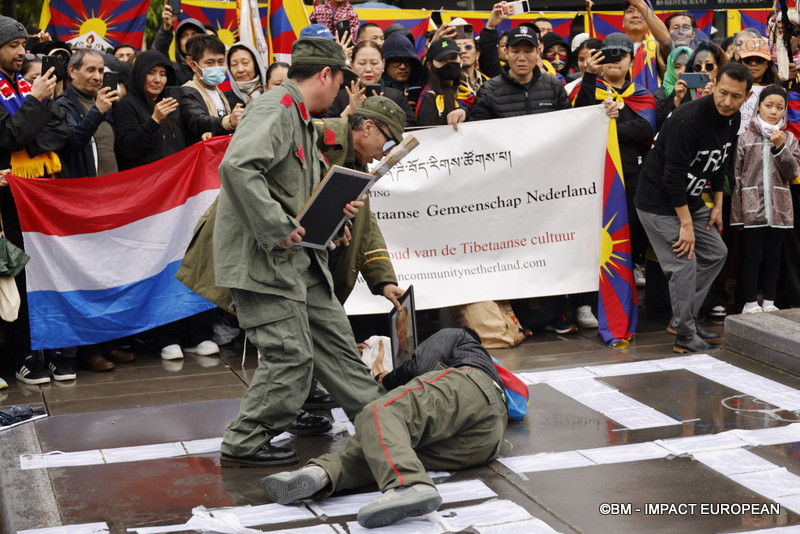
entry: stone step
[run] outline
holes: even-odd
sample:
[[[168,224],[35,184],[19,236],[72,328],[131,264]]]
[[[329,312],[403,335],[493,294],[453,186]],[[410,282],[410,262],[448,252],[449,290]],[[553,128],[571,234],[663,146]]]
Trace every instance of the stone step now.
[[[730,315],[725,319],[724,328],[724,335],[725,345],[727,349],[741,354],[774,367],[800,376],[800,309],[788,309],[776,312],[749,314]]]

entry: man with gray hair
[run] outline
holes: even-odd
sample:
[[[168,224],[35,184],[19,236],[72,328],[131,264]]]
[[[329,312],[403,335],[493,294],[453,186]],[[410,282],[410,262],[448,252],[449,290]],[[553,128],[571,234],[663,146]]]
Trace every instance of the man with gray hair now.
[[[63,177],[70,178],[99,176],[117,172],[118,168],[114,148],[114,132],[112,127],[111,108],[119,99],[116,88],[102,86],[105,67],[103,54],[95,50],[84,48],[74,51],[69,60],[67,68],[72,84],[55,100],[66,114],[69,133],[66,145],[59,153],[63,166]],[[134,353],[122,351],[108,344],[79,347],[77,352],[78,362],[85,369],[95,372],[109,371],[114,368],[114,363],[124,363],[134,359]]]
[[[112,127],[110,110],[119,97],[115,88],[103,87],[104,59],[100,52],[90,49],[77,49],[70,58],[67,69],[72,82],[70,86],[55,100],[65,112],[70,130],[67,145],[58,153],[65,167],[64,175],[69,178],[97,176],[118,172],[117,162],[114,151],[114,133]]]

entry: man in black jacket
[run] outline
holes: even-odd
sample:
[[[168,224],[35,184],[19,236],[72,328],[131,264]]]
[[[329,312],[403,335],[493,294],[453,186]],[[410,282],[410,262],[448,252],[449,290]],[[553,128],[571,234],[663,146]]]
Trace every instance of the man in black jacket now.
[[[498,455],[508,418],[502,383],[490,357],[473,332],[465,329],[443,329],[418,346],[412,359],[390,373],[377,374],[376,379],[392,390],[363,408],[355,418],[356,435],[351,437],[344,450],[310,460],[309,465],[299,470],[268,476],[261,481],[269,500],[285,504],[319,494],[326,496],[334,492],[377,482],[383,496],[358,510],[358,523],[367,528],[383,527],[405,518],[435,511],[441,503],[441,498],[426,470],[456,470],[486,464]]]
[[[731,170],[740,119],[739,109],[749,96],[753,81],[753,76],[743,64],[731,62],[721,68],[712,94],[681,106],[667,118],[645,160],[634,202],[642,224],[668,281],[677,334],[673,350],[678,353],[703,352],[715,348],[708,343],[722,341],[720,336],[703,328],[696,319],[708,291],[723,266],[728,251],[721,238],[724,174]],[[700,195],[709,182],[714,196],[714,208],[708,209]]]
[[[180,117],[187,145],[200,141],[207,132],[212,136],[229,134],[234,131],[244,111],[244,104],[238,103],[232,110],[225,95],[217,87],[225,78],[227,72],[225,46],[215,35],[199,35],[191,38],[187,43],[189,62],[195,77],[181,86]]]
[[[118,172],[118,167],[114,147],[114,135],[111,108],[119,99],[116,88],[103,87],[103,78],[105,63],[103,55],[97,51],[89,49],[79,49],[71,56],[67,67],[71,82],[68,88],[55,100],[65,113],[69,130],[66,146],[59,153],[63,166],[63,178],[75,178],[99,176]],[[110,343],[78,347],[77,353],[79,362],[83,368],[95,372],[109,371],[114,368],[114,363],[131,362],[135,357],[134,353],[120,350]],[[61,380],[65,375],[74,377],[74,373],[62,373]],[[59,369],[63,371],[69,365],[63,364]],[[57,380],[58,368],[52,372]]]
[[[115,88],[102,87],[104,68],[103,56],[98,51],[87,49],[80,49],[71,56],[67,67],[72,83],[56,100],[65,113],[70,130],[66,146],[59,152],[64,168],[64,175],[69,178],[96,176],[118,172],[116,157],[114,151],[114,135],[110,111],[114,103],[120,99]]]
[[[537,65],[539,61],[538,38],[534,30],[527,26],[520,26],[508,32],[507,41],[508,64],[503,67],[501,74],[484,83],[477,95],[469,120],[478,120],[509,117],[546,112],[570,108],[566,92],[558,79],[543,73]]]
[[[8,17],[0,16],[0,92],[2,96],[0,110],[0,169],[10,169],[15,175],[25,175],[24,169],[15,167],[37,156],[46,160],[43,164],[48,174],[58,172],[59,164],[51,151],[60,149],[66,140],[66,126],[63,112],[53,99],[56,80],[52,69],[44,73],[31,84],[19,74],[26,51],[25,46],[29,34],[22,24]],[[7,354],[15,358],[16,374],[17,379],[28,384],[50,383],[50,377],[39,354],[31,351],[28,307],[24,269],[15,279],[21,301],[17,320],[8,324],[7,329],[9,340]],[[5,236],[16,246],[23,247],[22,234],[16,205],[5,177],[0,177],[0,208]]]

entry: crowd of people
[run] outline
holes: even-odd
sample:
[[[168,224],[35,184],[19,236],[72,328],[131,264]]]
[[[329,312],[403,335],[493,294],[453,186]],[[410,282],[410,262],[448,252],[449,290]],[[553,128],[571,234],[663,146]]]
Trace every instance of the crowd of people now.
[[[330,421],[301,409],[333,402],[311,379],[315,375],[356,424],[358,434],[344,451],[312,460],[308,467],[263,480],[269,499],[283,503],[377,481],[384,496],[358,513],[363,526],[379,526],[436,509],[442,501],[425,469],[452,469],[485,463],[496,456],[505,425],[503,384],[474,331],[445,330],[420,345],[407,365],[391,374],[367,367],[359,357],[354,333],[342,307],[360,270],[371,291],[398,307],[402,294],[368,200],[351,202],[341,208],[349,219],[331,252],[296,246],[306,233],[295,218],[330,162],[361,170],[401,141],[406,128],[447,125],[599,105],[615,123],[625,184],[636,285],[647,286],[645,306],[663,319],[678,352],[710,351],[722,338],[702,326],[706,316],[764,312],[800,305],[800,278],[792,267],[800,254],[800,235],[796,231],[800,146],[787,127],[790,92],[796,91],[797,73],[793,59],[782,77],[775,45],[754,30],[745,30],[721,43],[701,39],[694,17],[678,12],[661,21],[645,0],[625,1],[623,29],[600,40],[585,34],[558,35],[545,17],[498,32],[509,13],[506,2],[498,2],[480,33],[458,18],[426,35],[426,54],[417,54],[414,36],[400,25],[361,24],[347,0],[329,0],[317,7],[293,47],[291,64],[269,61],[246,42],[226,47],[208,26],[164,7],[161,26],[149,51],[122,44],[109,53],[76,48],[7,17],[0,17],[0,205],[5,236],[24,249],[19,217],[5,175],[63,179],[105,175],[157,161],[209,137],[233,135],[219,171],[222,185],[219,197],[203,218],[207,238],[193,240],[203,251],[187,251],[186,261],[207,262],[201,294],[222,308],[143,332],[165,360],[218,353],[211,325],[229,310],[262,357],[235,420],[227,427],[221,448],[222,467],[291,465],[299,460],[295,451],[269,444],[283,430],[311,436],[330,430]],[[18,319],[6,324],[7,353],[14,358],[17,380],[30,385],[76,378],[75,366],[98,373],[135,359],[124,340],[60,350],[31,351],[25,272],[14,278],[22,299]],[[514,302],[519,317],[562,334],[598,327],[596,293]],[[659,83],[636,77],[647,60]],[[443,407],[435,414],[427,414],[426,403]]]
[[[329,1],[316,7],[302,36],[330,39],[341,46],[355,75],[317,117],[349,117],[366,97],[380,95],[396,103],[405,115],[404,127],[441,125],[545,112],[601,103],[616,122],[626,189],[636,285],[648,285],[646,308],[667,320],[676,313],[667,288],[672,282],[640,219],[635,200],[641,173],[657,133],[680,107],[714,93],[719,72],[729,61],[746,65],[758,90],[748,96],[748,112],[737,132],[748,139],[726,152],[722,200],[716,205],[708,183],[702,194],[709,208],[723,209],[723,224],[736,229],[721,233],[729,254],[696,315],[721,317],[733,311],[755,312],[800,304],[800,277],[781,267],[800,253],[800,240],[794,234],[792,175],[797,159],[796,138],[787,130],[787,91],[793,91],[797,71],[791,61],[789,80],[778,78],[777,57],[768,38],[749,28],[719,44],[701,38],[695,19],[688,13],[673,13],[662,22],[644,0],[625,1],[622,33],[610,34],[603,41],[582,33],[558,35],[544,16],[501,33],[496,29],[507,17],[506,2],[497,3],[479,35],[460,18],[426,34],[427,54],[418,55],[413,35],[397,23],[384,30],[372,23],[361,24],[348,1]],[[167,2],[152,48],[144,52],[124,43],[109,53],[71,48],[36,28],[25,28],[11,19],[2,20],[13,40],[7,41],[1,80],[14,94],[6,106],[6,120],[12,140],[5,148],[8,169],[19,175],[65,178],[104,175],[159,160],[205,138],[235,133],[247,105],[286,80],[290,66],[280,62],[270,63],[246,42],[226,47],[209,26],[190,18],[180,19]],[[564,334],[597,327],[595,293],[548,298],[533,306],[528,302],[513,303],[522,321]],[[7,326],[19,380],[32,384],[74,379],[76,373],[62,351],[30,352],[25,301],[18,321]],[[209,335],[214,314],[208,313],[153,330],[151,337],[165,359],[180,359],[184,352],[212,355],[219,349]],[[106,371],[135,357],[112,342],[77,349],[77,365],[91,371]],[[22,245],[14,204],[7,187],[3,187],[4,232],[15,244]],[[631,75],[638,56],[651,57],[661,83],[656,87]],[[761,114],[760,94],[768,94],[780,116],[770,124]],[[38,174],[15,157],[22,153],[54,163]],[[773,140],[774,159],[756,157],[767,131]],[[765,164],[774,180],[761,179],[758,170]],[[56,58],[55,66],[42,73],[44,58]],[[689,73],[705,76],[689,88]],[[115,73],[114,87],[104,81],[107,72]],[[41,106],[24,105],[30,94]],[[16,278],[24,296],[24,274]],[[174,41],[174,61],[167,56]],[[666,329],[676,331],[674,317]],[[756,300],[763,288],[762,304]]]

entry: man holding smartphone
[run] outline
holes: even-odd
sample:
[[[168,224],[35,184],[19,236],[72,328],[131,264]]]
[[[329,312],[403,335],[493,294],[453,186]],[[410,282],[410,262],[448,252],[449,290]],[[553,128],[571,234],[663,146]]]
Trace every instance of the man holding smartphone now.
[[[63,112],[53,99],[56,81],[51,68],[31,83],[21,77],[20,72],[26,51],[25,47],[28,37],[25,26],[10,17],[0,16],[0,91],[3,95],[0,111],[0,170],[9,169],[17,176],[40,177],[31,173],[30,155],[38,156],[46,174],[51,175],[61,171],[60,163],[52,150],[60,149],[66,141],[66,125]],[[17,320],[6,325],[8,344],[4,354],[14,359],[17,380],[29,384],[50,383],[50,377],[40,353],[31,350],[25,273],[24,269],[14,280],[17,286],[21,301]],[[24,248],[19,218],[14,200],[7,182],[3,180],[0,184],[0,208],[5,236],[16,246]]]
[[[67,68],[72,84],[55,100],[65,112],[70,130],[67,145],[58,153],[64,165],[65,175],[70,178],[97,176],[118,172],[118,168],[114,150],[114,134],[110,112],[113,104],[120,99],[116,90],[109,87],[103,87],[104,71],[104,60],[100,52],[89,49],[79,49],[71,56]]]
[[[66,145],[59,153],[63,166],[62,175],[67,178],[98,176],[119,172],[114,147],[115,138],[112,126],[111,108],[120,98],[115,87],[104,86],[105,74],[104,59],[101,53],[92,49],[77,49],[71,57],[66,68],[72,82],[56,101],[66,115],[69,132]],[[136,357],[134,353],[121,350],[111,343],[78,347],[77,355],[78,364],[87,371],[100,372],[113,370],[115,363],[128,363]],[[56,373],[63,373],[63,366],[50,370],[57,380]]]

